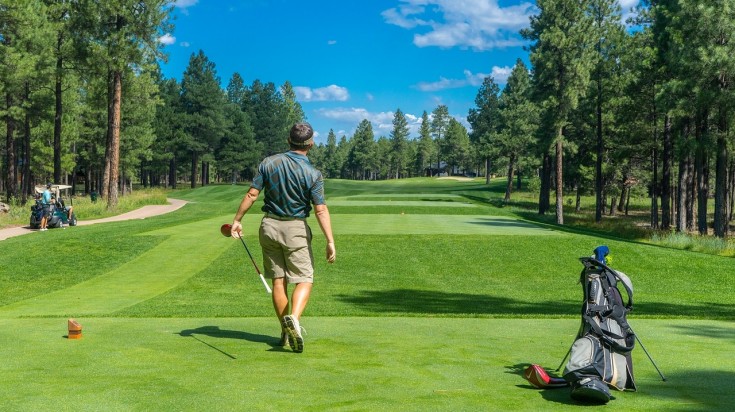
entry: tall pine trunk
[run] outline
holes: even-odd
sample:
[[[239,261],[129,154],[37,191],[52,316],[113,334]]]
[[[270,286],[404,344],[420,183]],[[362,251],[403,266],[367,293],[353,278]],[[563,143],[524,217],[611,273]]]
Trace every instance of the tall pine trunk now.
[[[15,136],[16,122],[10,114],[14,101],[10,92],[6,92],[6,105],[7,113],[5,118],[6,124],[6,170],[7,174],[6,181],[6,201],[10,201],[12,198],[17,197],[17,163],[15,153]]]
[[[486,157],[485,160],[485,166],[486,184],[488,184],[489,186],[491,179],[491,162],[490,157]]]
[[[509,202],[511,198],[512,189],[516,157],[514,154],[510,156],[509,161],[507,176],[507,181],[504,202]]]
[[[678,170],[677,193],[676,229],[677,232],[683,233],[687,231],[686,218],[686,207],[688,199],[687,190],[689,178],[687,162],[689,158],[688,157],[679,161]]]
[[[671,117],[667,114],[664,121],[663,139],[662,168],[661,197],[661,229],[666,230],[670,229],[671,225],[671,169],[673,145],[672,132],[672,126]]]
[[[63,37],[60,31],[57,37],[57,55],[55,81],[55,103],[54,126],[53,136],[54,162],[54,182],[61,183],[61,140],[62,126],[63,104],[62,76],[63,62],[61,49],[63,41]]]
[[[199,156],[198,153],[196,153],[192,152],[191,171],[191,181],[190,185],[192,189],[196,188],[196,184],[198,173],[197,166],[198,168],[198,160]]]
[[[109,195],[109,185],[111,170],[111,150],[113,145],[112,141],[114,112],[113,108],[114,92],[113,72],[110,70],[108,73],[108,108],[108,113],[106,137],[105,149],[104,166],[101,184],[99,186],[99,193],[101,198],[108,199]]]
[[[551,158],[547,151],[542,156],[542,162],[541,181],[539,197],[539,214],[544,215],[549,211],[550,205],[551,172]]]
[[[729,154],[727,144],[727,116],[724,108],[720,108],[718,116],[718,130],[716,148],[716,165],[715,188],[714,228],[714,235],[718,237],[723,238],[727,236],[729,227],[727,204],[728,178],[727,166]]]
[[[604,150],[603,144],[602,121],[602,86],[601,71],[598,66],[597,87],[596,112],[596,136],[597,140],[596,145],[597,156],[596,160],[595,183],[596,204],[595,215],[595,221],[599,223],[602,218],[603,207],[602,198],[603,185],[602,166]],[[598,51],[600,46],[598,42]]]
[[[30,111],[26,109],[25,118],[24,135],[23,139],[22,152],[23,168],[21,172],[22,176],[22,185],[21,189],[22,195],[22,201],[25,205],[28,199],[28,195],[33,194],[33,185],[31,179],[30,161],[31,157],[30,155],[31,151],[31,124]],[[29,98],[30,94],[30,87],[29,83],[26,83],[26,98]]]
[[[707,119],[708,115],[706,111],[699,116],[695,133],[695,137],[697,141],[697,146],[695,154],[695,167],[697,191],[697,230],[700,235],[704,235],[708,234],[707,214],[708,198],[709,194],[708,171],[709,157],[705,141],[705,137],[707,126]]]
[[[563,136],[563,127],[559,126],[556,142],[556,174],[555,178],[556,184],[556,214],[557,224],[564,225],[563,210],[563,175],[562,177],[563,169],[563,144],[562,140]]]
[[[119,158],[120,152],[120,136],[121,114],[122,73],[120,70],[115,70],[112,74],[112,100],[111,109],[110,140],[109,179],[105,184],[108,188],[107,201],[107,209],[114,209],[118,203]]]

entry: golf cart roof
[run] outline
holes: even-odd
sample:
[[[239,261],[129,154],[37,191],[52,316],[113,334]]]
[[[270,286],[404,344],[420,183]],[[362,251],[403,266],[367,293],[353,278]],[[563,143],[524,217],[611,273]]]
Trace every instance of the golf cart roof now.
[[[54,191],[58,191],[72,188],[72,186],[70,185],[56,184],[52,184],[51,186],[51,190]],[[46,185],[40,185],[35,187],[35,189],[36,193],[42,194],[46,187]]]

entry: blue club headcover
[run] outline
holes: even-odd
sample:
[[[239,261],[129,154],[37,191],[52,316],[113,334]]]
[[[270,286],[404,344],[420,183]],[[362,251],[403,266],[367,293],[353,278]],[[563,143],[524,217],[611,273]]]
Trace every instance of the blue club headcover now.
[[[600,262],[604,264],[606,264],[606,257],[609,253],[609,248],[606,246],[602,245],[594,249],[594,251],[595,259]]]

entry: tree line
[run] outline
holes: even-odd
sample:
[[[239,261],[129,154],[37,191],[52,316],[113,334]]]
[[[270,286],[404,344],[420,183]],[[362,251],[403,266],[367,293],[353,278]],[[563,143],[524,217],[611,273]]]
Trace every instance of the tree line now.
[[[634,19],[625,24],[617,0],[536,0],[536,14],[521,34],[528,42],[528,66],[519,58],[503,88],[491,77],[485,78],[467,115],[468,129],[442,105],[422,114],[417,135],[412,136],[406,114],[396,107],[389,135],[376,135],[370,120],[362,120],[351,135],[338,136],[330,129],[327,141],[314,147],[309,157],[329,178],[390,179],[439,173],[506,177],[505,201],[510,201],[514,188],[524,184],[539,188],[538,212],[550,213],[553,191],[556,222],[564,224],[564,206],[579,208],[582,195],[595,195],[595,220],[612,211],[626,213],[631,193],[650,197],[651,228],[707,233],[711,227],[719,238],[728,235],[735,199],[735,169],[730,130],[733,108],[731,79],[735,66],[732,37],[735,31],[735,0],[662,0],[641,2]],[[281,85],[255,80],[246,86],[242,75],[234,73],[223,88],[214,63],[202,51],[192,54],[181,81],[162,77],[159,65],[164,56],[158,37],[171,30],[171,0],[4,0],[0,5],[0,125],[5,133],[0,190],[7,199],[26,201],[36,183],[83,181],[85,192],[99,191],[112,208],[134,181],[150,186],[205,185],[213,181],[235,182],[252,178],[261,157],[288,149],[284,137],[292,123],[307,119],[289,81]],[[564,194],[577,199],[565,205]]]

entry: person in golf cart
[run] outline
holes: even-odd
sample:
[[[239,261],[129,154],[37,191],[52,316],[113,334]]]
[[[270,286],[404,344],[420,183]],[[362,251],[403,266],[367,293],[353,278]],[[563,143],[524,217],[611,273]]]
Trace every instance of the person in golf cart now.
[[[264,259],[265,277],[272,279],[272,301],[277,316],[281,324],[281,346],[289,345],[294,352],[302,352],[304,343],[300,323],[300,319],[309,299],[313,282],[313,255],[311,245],[312,235],[306,220],[313,206],[317,220],[326,239],[326,258],[329,263],[335,262],[336,253],[329,212],[325,201],[323,175],[310,164],[307,154],[313,145],[313,128],[307,123],[296,123],[290,130],[288,141],[290,146],[290,151],[265,158],[258,167],[258,171],[234,218],[231,230],[232,237],[236,239],[242,236],[242,218],[257,199],[261,191],[265,193],[262,219],[259,231],[259,239]],[[288,284],[295,284],[290,303],[288,296]],[[289,302],[291,310],[289,315]]]
[[[69,206],[68,209],[64,201],[62,196],[61,195],[61,191],[59,190],[56,195],[56,199],[55,203],[56,207],[61,209],[62,210],[66,210],[67,218],[68,220],[72,220],[71,219],[73,208],[73,206]]]

